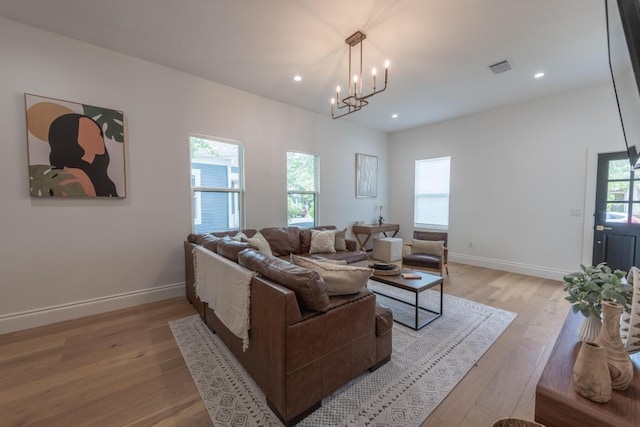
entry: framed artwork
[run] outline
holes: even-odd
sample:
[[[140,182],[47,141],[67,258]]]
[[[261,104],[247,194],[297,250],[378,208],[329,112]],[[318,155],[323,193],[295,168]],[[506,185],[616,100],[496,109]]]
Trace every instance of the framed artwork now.
[[[356,153],[356,197],[377,197],[377,185],[378,163],[378,159],[376,156],[368,155],[360,153]]]
[[[36,197],[126,197],[124,135],[124,121],[123,112],[115,110],[29,94],[25,94],[25,99],[30,195]]]

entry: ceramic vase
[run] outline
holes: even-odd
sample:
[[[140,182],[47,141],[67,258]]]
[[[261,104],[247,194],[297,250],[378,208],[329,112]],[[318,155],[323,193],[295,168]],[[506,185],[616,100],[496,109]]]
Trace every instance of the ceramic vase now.
[[[592,313],[587,317],[584,318],[579,328],[578,333],[580,341],[585,342],[594,342],[599,335],[602,327],[602,321],[600,317]]]
[[[608,402],[611,398],[612,393],[611,380],[608,368],[605,349],[595,343],[589,342],[583,342],[574,364],[572,377],[575,391],[584,397],[595,402],[603,403]]]
[[[599,335],[594,342],[604,348],[611,380],[612,388],[616,390],[626,390],[629,386],[633,378],[633,365],[621,339],[620,330],[620,318],[624,307],[616,302],[602,301],[603,319],[603,325]]]

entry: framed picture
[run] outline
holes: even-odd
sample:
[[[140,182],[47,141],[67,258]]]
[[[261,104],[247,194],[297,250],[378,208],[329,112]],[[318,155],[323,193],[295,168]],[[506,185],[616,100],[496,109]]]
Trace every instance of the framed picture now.
[[[377,185],[378,163],[378,157],[360,153],[356,153],[356,197],[377,197]]]
[[[126,189],[125,180],[124,120],[122,111],[55,99],[25,93],[25,99],[30,195],[36,197],[113,197],[124,198]]]

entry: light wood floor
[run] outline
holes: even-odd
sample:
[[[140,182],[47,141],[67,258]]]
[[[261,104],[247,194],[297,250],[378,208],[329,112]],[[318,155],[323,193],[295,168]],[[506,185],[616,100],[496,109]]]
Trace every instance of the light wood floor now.
[[[167,322],[196,312],[183,297],[0,336],[0,425],[80,426],[85,425],[107,426],[146,425],[188,426],[211,425],[209,417],[169,329]],[[513,323],[425,422],[422,426],[491,426],[496,419],[509,416],[533,419],[535,386],[569,308],[560,282],[452,263],[444,292],[518,313]]]

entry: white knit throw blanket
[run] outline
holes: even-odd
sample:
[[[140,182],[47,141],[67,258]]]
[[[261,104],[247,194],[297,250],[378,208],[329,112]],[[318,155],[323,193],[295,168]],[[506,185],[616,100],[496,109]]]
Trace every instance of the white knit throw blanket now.
[[[627,352],[632,353],[640,351],[640,269],[634,266],[631,269],[627,277],[628,283],[633,286],[633,295],[630,313],[624,311],[621,318],[621,336]]]
[[[200,246],[196,246],[193,251],[194,258],[195,282],[196,293],[201,300],[209,304],[209,308],[213,309],[216,315],[229,330],[243,340],[243,348],[245,352],[249,345],[250,307],[250,282],[257,273]]]

